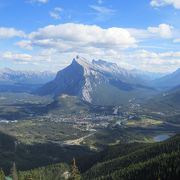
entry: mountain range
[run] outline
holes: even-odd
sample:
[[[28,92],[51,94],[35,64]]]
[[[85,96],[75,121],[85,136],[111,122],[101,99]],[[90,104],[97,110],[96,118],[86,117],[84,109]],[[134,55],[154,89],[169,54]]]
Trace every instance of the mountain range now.
[[[178,68],[175,72],[171,73],[160,78],[154,80],[151,85],[158,88],[162,90],[169,90],[179,85],[180,85],[180,68]]]
[[[28,71],[22,71],[14,70],[7,68],[0,70],[0,92],[30,92],[34,90],[42,85],[47,82],[52,80],[55,76],[55,74],[51,72],[47,71],[42,72]]]
[[[180,69],[178,69],[174,72],[163,76],[162,74],[145,72],[136,69],[128,70],[120,67],[114,63],[101,60],[92,60],[92,62],[87,61],[84,57],[76,56],[70,65],[59,71],[56,75],[51,72],[16,71],[8,68],[0,70],[0,92],[28,92],[43,96],[50,95],[56,99],[55,102],[57,103],[60,99],[63,100],[70,96],[76,97],[76,101],[83,101],[95,105],[109,105],[107,106],[124,105],[133,101],[139,102],[148,99],[155,99],[161,102],[168,101],[168,103],[173,104],[175,99],[178,99],[178,95],[180,90]],[[64,98],[57,98],[60,96]],[[69,96],[64,96],[64,94]]]
[[[16,83],[29,84],[42,84],[46,83],[54,78],[55,74],[53,72],[47,71],[42,72],[28,71],[20,71],[14,70],[7,68],[0,70],[0,83],[8,84],[12,83],[12,84]]]

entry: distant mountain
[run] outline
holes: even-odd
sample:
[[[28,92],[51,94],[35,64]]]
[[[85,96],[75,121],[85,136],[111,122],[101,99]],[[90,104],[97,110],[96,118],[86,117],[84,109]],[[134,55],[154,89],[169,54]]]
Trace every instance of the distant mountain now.
[[[180,87],[178,88],[177,86],[176,88],[167,92],[168,93],[163,93],[163,97],[161,98],[161,102],[165,104],[167,104],[167,106],[169,106],[174,109],[180,109]]]
[[[51,72],[47,71],[42,72],[24,71],[18,71],[7,68],[0,70],[0,83],[8,84],[12,83],[31,84],[42,84],[47,83],[47,82],[52,80],[55,76],[55,74]]]
[[[157,111],[166,113],[168,115],[173,114],[175,112],[180,112],[180,86],[177,86],[177,87],[165,92],[155,96],[151,99],[146,102],[145,105],[149,110]]]
[[[51,72],[46,71],[44,72],[23,71],[17,71],[7,68],[0,70],[0,92],[29,92],[34,90],[44,84],[52,80],[55,76],[55,74]]]
[[[140,76],[143,80],[147,81],[151,81],[157,79],[158,79],[166,75],[165,73],[160,73],[152,72],[144,71],[137,69],[133,69],[130,71],[138,76]]]
[[[159,94],[156,95],[152,98],[145,102],[145,107],[150,110],[155,111],[163,112],[167,114],[168,115],[180,112],[180,69],[177,69],[176,71],[159,79],[152,81],[152,83],[151,85],[160,90],[161,90]]]
[[[155,87],[160,88],[158,89],[168,90],[173,88],[179,85],[180,85],[180,68],[178,69],[174,72],[165,76],[162,77],[153,81],[152,82],[151,84]]]
[[[119,67],[117,64],[108,62],[101,60],[89,62],[85,59],[81,57],[77,56],[68,67],[58,72],[54,80],[46,84],[39,89],[38,88],[37,94],[42,95],[46,95],[59,96],[65,94],[72,96],[78,96],[83,100],[93,104],[100,105],[111,105],[122,104],[126,103],[131,99],[141,96],[141,97],[145,96],[150,93],[154,92],[152,89],[144,85],[144,80],[132,72]]]

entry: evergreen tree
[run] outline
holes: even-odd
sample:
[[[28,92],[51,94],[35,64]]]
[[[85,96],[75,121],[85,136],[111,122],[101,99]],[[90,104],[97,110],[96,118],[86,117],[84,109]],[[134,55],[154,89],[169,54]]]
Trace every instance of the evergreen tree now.
[[[74,157],[73,159],[71,169],[71,174],[69,179],[72,180],[81,180],[81,176],[77,166],[76,167],[76,162]]]
[[[2,169],[0,169],[0,180],[4,180],[5,179],[5,175]]]
[[[18,175],[15,162],[14,161],[11,171],[11,175],[13,179],[14,180],[18,180]]]

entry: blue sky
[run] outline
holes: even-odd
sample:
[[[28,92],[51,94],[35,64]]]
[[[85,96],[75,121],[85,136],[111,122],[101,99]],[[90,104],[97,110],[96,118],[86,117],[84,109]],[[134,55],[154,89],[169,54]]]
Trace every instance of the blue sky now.
[[[64,67],[69,64],[74,56],[78,54],[88,59],[103,59],[114,62],[125,68],[135,68],[149,71],[162,72],[173,71],[180,66],[180,0],[87,0],[12,0],[0,0],[0,68],[10,68],[24,70],[36,70],[40,71],[47,70],[56,71]]]

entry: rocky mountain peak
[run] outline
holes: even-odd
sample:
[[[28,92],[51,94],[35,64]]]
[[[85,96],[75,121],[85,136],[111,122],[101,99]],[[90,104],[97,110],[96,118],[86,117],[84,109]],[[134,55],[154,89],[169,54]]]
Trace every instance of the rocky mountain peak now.
[[[86,59],[77,55],[74,59],[73,58],[72,64],[76,64],[75,63],[80,65],[84,68],[92,68],[92,64]]]

